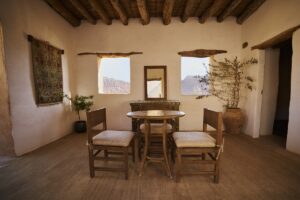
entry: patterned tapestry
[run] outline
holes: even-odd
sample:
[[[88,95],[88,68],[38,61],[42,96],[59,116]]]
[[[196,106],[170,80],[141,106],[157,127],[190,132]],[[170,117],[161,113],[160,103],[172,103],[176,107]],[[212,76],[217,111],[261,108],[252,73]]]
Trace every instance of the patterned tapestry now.
[[[61,58],[62,50],[56,48],[50,45],[46,42],[37,40],[33,38],[31,41],[32,58],[33,74],[35,89],[36,105],[44,105],[57,103],[62,102],[63,98],[62,96],[63,92],[62,66]]]

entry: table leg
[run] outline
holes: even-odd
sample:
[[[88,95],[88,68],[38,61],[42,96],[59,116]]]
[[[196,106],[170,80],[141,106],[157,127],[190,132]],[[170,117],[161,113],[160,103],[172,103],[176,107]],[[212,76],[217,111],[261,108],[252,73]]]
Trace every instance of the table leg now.
[[[168,176],[171,178],[172,178],[171,171],[169,163],[168,153],[167,142],[167,121],[168,120],[164,119],[163,124],[163,151],[164,159],[167,171]]]
[[[145,165],[145,163],[147,159],[148,150],[149,144],[150,126],[150,124],[149,120],[146,120],[144,121],[145,125],[145,142],[143,156],[141,164],[139,176],[142,176],[143,169]]]

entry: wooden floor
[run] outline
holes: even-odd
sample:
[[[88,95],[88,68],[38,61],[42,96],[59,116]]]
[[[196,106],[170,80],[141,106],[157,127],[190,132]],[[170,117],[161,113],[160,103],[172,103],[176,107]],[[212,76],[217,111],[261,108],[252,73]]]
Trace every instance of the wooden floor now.
[[[221,175],[219,184],[213,184],[211,177],[199,176],[183,176],[180,183],[176,183],[166,176],[162,166],[158,164],[147,164],[143,177],[139,177],[134,169],[134,164],[130,162],[130,176],[127,182],[122,173],[96,172],[96,178],[90,179],[88,169],[87,146],[85,146],[86,136],[73,134],[22,157],[11,161],[8,166],[0,168],[0,199],[28,199],[32,200],[41,199],[99,199],[103,200],[110,199],[126,200],[143,199],[160,199],[164,200],[171,199],[228,199],[232,200],[263,199],[281,200],[286,199],[300,199],[300,157],[285,151],[280,139],[270,136],[255,140],[243,135],[226,135],[225,148],[221,165]]]

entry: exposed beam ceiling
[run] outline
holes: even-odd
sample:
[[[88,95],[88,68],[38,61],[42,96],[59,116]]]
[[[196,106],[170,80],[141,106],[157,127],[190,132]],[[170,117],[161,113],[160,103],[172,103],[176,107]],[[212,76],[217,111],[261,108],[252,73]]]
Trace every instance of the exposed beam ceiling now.
[[[141,17],[141,21],[143,25],[145,25],[149,24],[150,20],[149,14],[147,8],[146,4],[146,0],[137,0],[137,4],[139,12]]]
[[[117,13],[121,21],[124,25],[128,25],[128,19],[127,14],[126,14],[124,9],[122,5],[121,5],[119,0],[110,0],[111,3],[114,9]]]
[[[62,3],[60,0],[45,0],[52,8],[64,18],[72,25],[75,27],[79,26],[81,22],[80,21],[80,20],[75,17]]]
[[[173,8],[175,3],[175,0],[166,0],[164,1],[163,10],[163,24],[167,25],[170,24],[172,15]]]
[[[237,21],[238,24],[241,24],[257,10],[266,0],[255,0],[251,1],[249,5],[246,8],[242,14],[238,17],[236,21]]]
[[[266,0],[43,0],[46,2],[58,13],[70,23],[74,27],[79,26],[82,20],[87,21],[92,24],[96,24],[97,20],[101,20],[104,24],[110,25],[115,20],[120,20],[124,25],[128,24],[130,18],[140,18],[142,24],[145,25],[150,23],[150,17],[161,17],[164,25],[167,25],[171,23],[172,17],[180,17],[182,22],[186,22],[191,17],[198,17],[200,23],[205,23],[208,18],[215,17],[218,22],[223,22],[228,16],[236,17],[236,23],[241,24],[259,8]]]
[[[108,25],[112,24],[112,20],[111,19],[108,15],[107,13],[99,3],[97,0],[88,0],[88,1],[90,4],[98,14],[101,18],[104,23]]]

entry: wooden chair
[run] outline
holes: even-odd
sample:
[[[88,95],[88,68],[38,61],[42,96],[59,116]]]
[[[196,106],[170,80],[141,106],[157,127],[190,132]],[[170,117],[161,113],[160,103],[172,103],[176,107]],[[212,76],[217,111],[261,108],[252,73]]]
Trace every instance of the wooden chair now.
[[[182,164],[197,164],[195,163],[204,164],[209,164],[214,166],[214,169],[210,171],[198,171],[192,174],[199,174],[212,175],[214,178],[214,182],[218,184],[219,178],[219,172],[221,153],[223,147],[222,124],[222,112],[215,112],[204,108],[203,127],[203,132],[177,132],[173,133],[173,137],[176,148],[175,174],[175,180],[179,181],[180,179]],[[216,138],[212,137],[207,131],[207,124],[216,129]],[[196,159],[191,160],[189,159],[197,157],[202,159]]]
[[[128,156],[129,148],[132,147],[132,156],[133,162],[135,161],[134,144],[134,133],[130,131],[123,131],[107,130],[106,117],[106,108],[102,108],[97,110],[87,112],[87,126],[88,146],[89,158],[90,176],[93,177],[95,176],[95,171],[121,171],[125,173],[125,179],[128,179]],[[109,161],[124,162],[124,168],[98,167],[95,166],[95,160],[104,161]],[[120,154],[121,153],[123,157],[109,157],[109,151],[113,151]],[[104,151],[104,156],[100,156],[101,151]],[[99,126],[103,126],[99,131]]]

